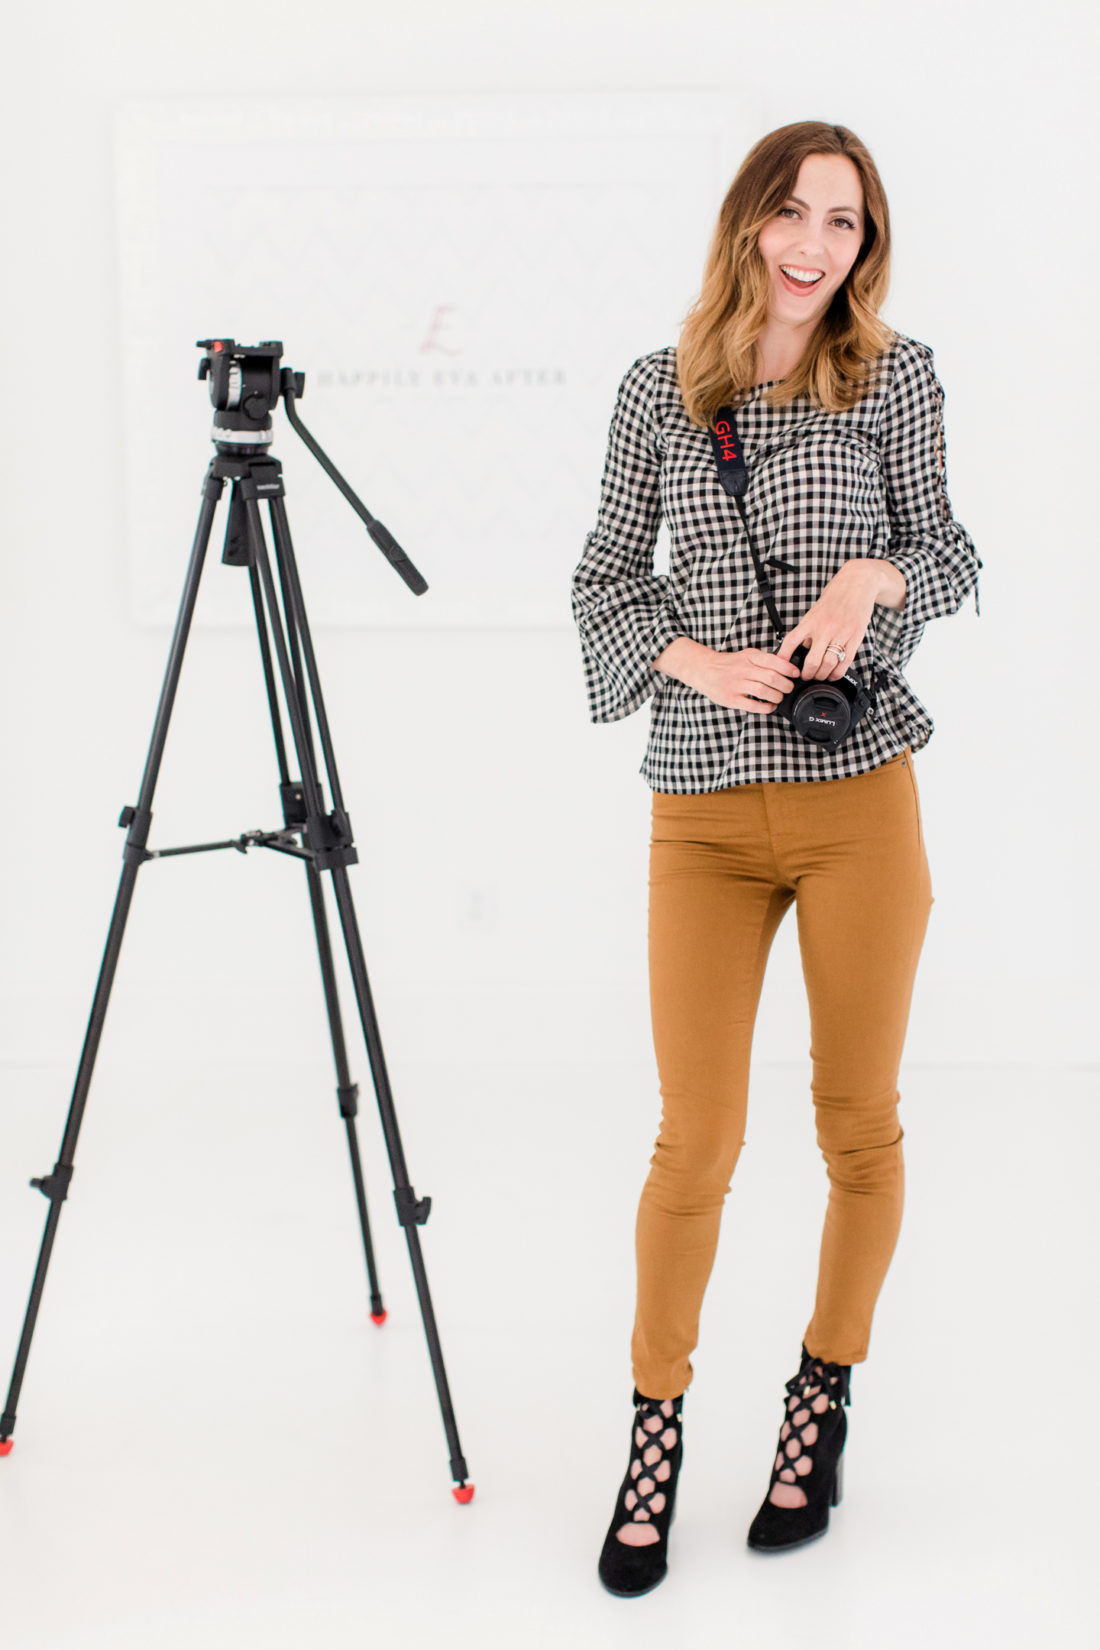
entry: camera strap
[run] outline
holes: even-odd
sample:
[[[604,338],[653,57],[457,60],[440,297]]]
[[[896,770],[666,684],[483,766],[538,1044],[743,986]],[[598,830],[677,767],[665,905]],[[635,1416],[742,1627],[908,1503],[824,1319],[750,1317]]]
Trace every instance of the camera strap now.
[[[734,500],[745,528],[757,582],[770,619],[780,640],[791,627],[783,625],[775,600],[775,591],[754,541],[744,504],[744,496],[748,488],[749,474],[732,408],[727,406],[719,409],[713,424],[708,430],[722,487]],[[871,697],[873,702],[884,674],[875,667],[872,671]],[[790,571],[791,564],[770,555],[766,560],[768,564]],[[874,641],[869,627],[867,637],[873,657]]]
[[[744,505],[744,496],[748,486],[749,474],[731,407],[722,407],[718,412],[714,425],[708,429],[722,486],[734,499],[746,531],[756,578],[771,621],[780,639],[786,633],[775,602],[775,591],[755,544]],[[785,568],[789,565],[773,557],[771,563]]]

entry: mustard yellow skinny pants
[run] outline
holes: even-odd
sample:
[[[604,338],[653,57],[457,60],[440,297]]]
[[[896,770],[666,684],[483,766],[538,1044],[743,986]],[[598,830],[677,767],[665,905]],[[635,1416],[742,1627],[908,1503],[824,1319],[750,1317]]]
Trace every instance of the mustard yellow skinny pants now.
[[[866,1360],[873,1312],[896,1245],[905,1195],[897,1081],[916,971],[933,900],[911,749],[906,751],[866,774],[826,781],[757,783],[700,794],[652,793],[648,932],[652,1026],[662,1101],[662,1122],[639,1205],[636,1228],[637,1300],[631,1350],[635,1385],[647,1398],[675,1398],[691,1383],[702,1299],[712,1269],[724,1201],[744,1141],[751,1043],[767,957],[781,918],[794,902],[811,1023],[812,1093],[818,1139],[829,1181],[814,1311],[802,1337],[811,1356],[848,1365]]]

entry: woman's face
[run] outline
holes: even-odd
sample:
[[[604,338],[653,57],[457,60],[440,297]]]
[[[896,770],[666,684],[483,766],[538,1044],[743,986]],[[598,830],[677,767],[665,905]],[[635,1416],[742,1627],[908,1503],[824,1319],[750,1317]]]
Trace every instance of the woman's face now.
[[[809,155],[801,164],[794,190],[760,232],[757,244],[768,270],[770,285],[769,318],[795,325],[817,321],[829,307],[834,293],[844,282],[861,248],[864,230],[862,185],[855,165],[844,155]],[[817,278],[798,281],[797,276]]]

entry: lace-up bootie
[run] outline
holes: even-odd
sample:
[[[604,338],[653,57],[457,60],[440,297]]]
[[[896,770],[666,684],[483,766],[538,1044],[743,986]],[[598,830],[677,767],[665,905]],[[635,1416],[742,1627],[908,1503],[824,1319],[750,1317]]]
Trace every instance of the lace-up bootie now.
[[[850,1366],[811,1358],[803,1342],[800,1372],[785,1384],[788,1398],[768,1493],[749,1529],[748,1546],[761,1551],[775,1551],[800,1546],[823,1535],[829,1526],[830,1507],[838,1505],[842,1495],[842,1453],[848,1431],[844,1405],[850,1406]],[[797,1484],[807,1498],[802,1506],[779,1506],[770,1499],[775,1483]]]
[[[682,1459],[682,1396],[672,1400],[645,1399],[635,1387],[631,1453],[627,1472],[620,1489],[615,1513],[605,1539],[598,1566],[600,1580],[608,1591],[619,1596],[637,1596],[657,1586],[667,1574],[668,1529],[673,1518],[678,1476]],[[650,1523],[659,1536],[656,1541],[639,1547],[618,1540],[616,1531],[631,1523]],[[669,1402],[673,1415],[666,1417],[662,1405]]]

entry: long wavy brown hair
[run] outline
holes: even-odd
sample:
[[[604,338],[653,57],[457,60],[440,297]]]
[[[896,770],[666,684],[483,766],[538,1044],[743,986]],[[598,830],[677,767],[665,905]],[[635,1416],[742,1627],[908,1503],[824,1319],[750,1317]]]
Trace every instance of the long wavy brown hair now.
[[[795,371],[763,393],[768,405],[781,406],[804,394],[825,411],[838,412],[855,405],[875,385],[878,359],[898,335],[877,316],[890,284],[890,229],[888,205],[879,174],[866,145],[848,128],[812,120],[787,124],[762,137],[747,154],[723,201],[705,264],[701,292],[683,320],[677,351],[678,380],[685,407],[693,423],[706,426],[720,406],[733,403],[754,384],[756,344],[768,317],[769,275],[758,245],[759,234],[794,189],[802,162],[809,155],[844,155],[852,161],[860,175],[864,200],[864,238],[851,270],[819,322]]]

